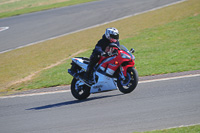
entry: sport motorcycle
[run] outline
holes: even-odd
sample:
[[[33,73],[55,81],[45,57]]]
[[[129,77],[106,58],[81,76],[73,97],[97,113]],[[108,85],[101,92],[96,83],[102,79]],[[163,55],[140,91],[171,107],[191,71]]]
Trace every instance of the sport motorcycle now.
[[[68,73],[73,76],[73,79],[71,83],[71,92],[74,97],[79,100],[82,100],[88,98],[90,94],[98,93],[103,92],[114,90],[118,90],[125,94],[128,93],[132,92],[136,87],[138,83],[138,73],[135,67],[135,56],[131,54],[134,53],[134,49],[129,50],[124,46],[122,45],[121,44],[119,48],[116,44],[113,43],[109,45],[109,51],[107,52],[107,56],[101,56],[99,61],[95,67],[94,68],[92,76],[94,82],[90,83],[87,79],[86,80],[84,75],[85,75],[89,62],[89,58],[83,57],[78,57],[72,58],[71,68],[69,70],[68,68]]]

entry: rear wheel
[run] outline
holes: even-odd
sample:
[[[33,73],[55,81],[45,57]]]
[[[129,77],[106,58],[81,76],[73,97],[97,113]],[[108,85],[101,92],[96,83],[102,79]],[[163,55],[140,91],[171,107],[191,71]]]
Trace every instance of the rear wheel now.
[[[88,86],[84,84],[80,81],[75,78],[74,77],[71,83],[71,92],[74,97],[79,100],[82,100],[87,98],[88,96],[89,98],[90,92],[90,87],[88,87]]]
[[[133,91],[136,87],[138,83],[138,74],[136,69],[132,67],[130,68],[128,68],[127,71],[127,76],[125,78],[125,80],[124,80],[119,76],[117,80],[117,85],[119,89],[122,93],[129,93]]]

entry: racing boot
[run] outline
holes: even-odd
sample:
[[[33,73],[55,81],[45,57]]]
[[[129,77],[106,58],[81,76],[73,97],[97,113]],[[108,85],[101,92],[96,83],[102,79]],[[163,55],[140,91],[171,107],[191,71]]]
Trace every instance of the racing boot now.
[[[90,64],[87,68],[87,70],[84,77],[85,77],[85,80],[90,84],[94,83],[93,74],[93,69],[94,68],[90,67]]]

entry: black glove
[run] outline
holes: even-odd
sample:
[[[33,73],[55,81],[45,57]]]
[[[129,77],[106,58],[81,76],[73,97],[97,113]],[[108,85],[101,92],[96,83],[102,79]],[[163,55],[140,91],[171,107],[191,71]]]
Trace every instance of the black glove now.
[[[115,49],[113,52],[113,55],[118,55],[118,50]]]
[[[106,56],[104,57],[109,56],[113,55],[109,52],[103,52],[102,51],[101,56]]]

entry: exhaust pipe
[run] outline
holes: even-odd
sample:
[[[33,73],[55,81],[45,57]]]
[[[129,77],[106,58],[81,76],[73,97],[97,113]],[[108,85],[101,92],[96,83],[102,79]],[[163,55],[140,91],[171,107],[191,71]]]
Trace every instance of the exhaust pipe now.
[[[86,82],[76,73],[70,69],[68,69],[68,73],[78,80],[79,80],[89,87],[91,87],[91,85]]]

